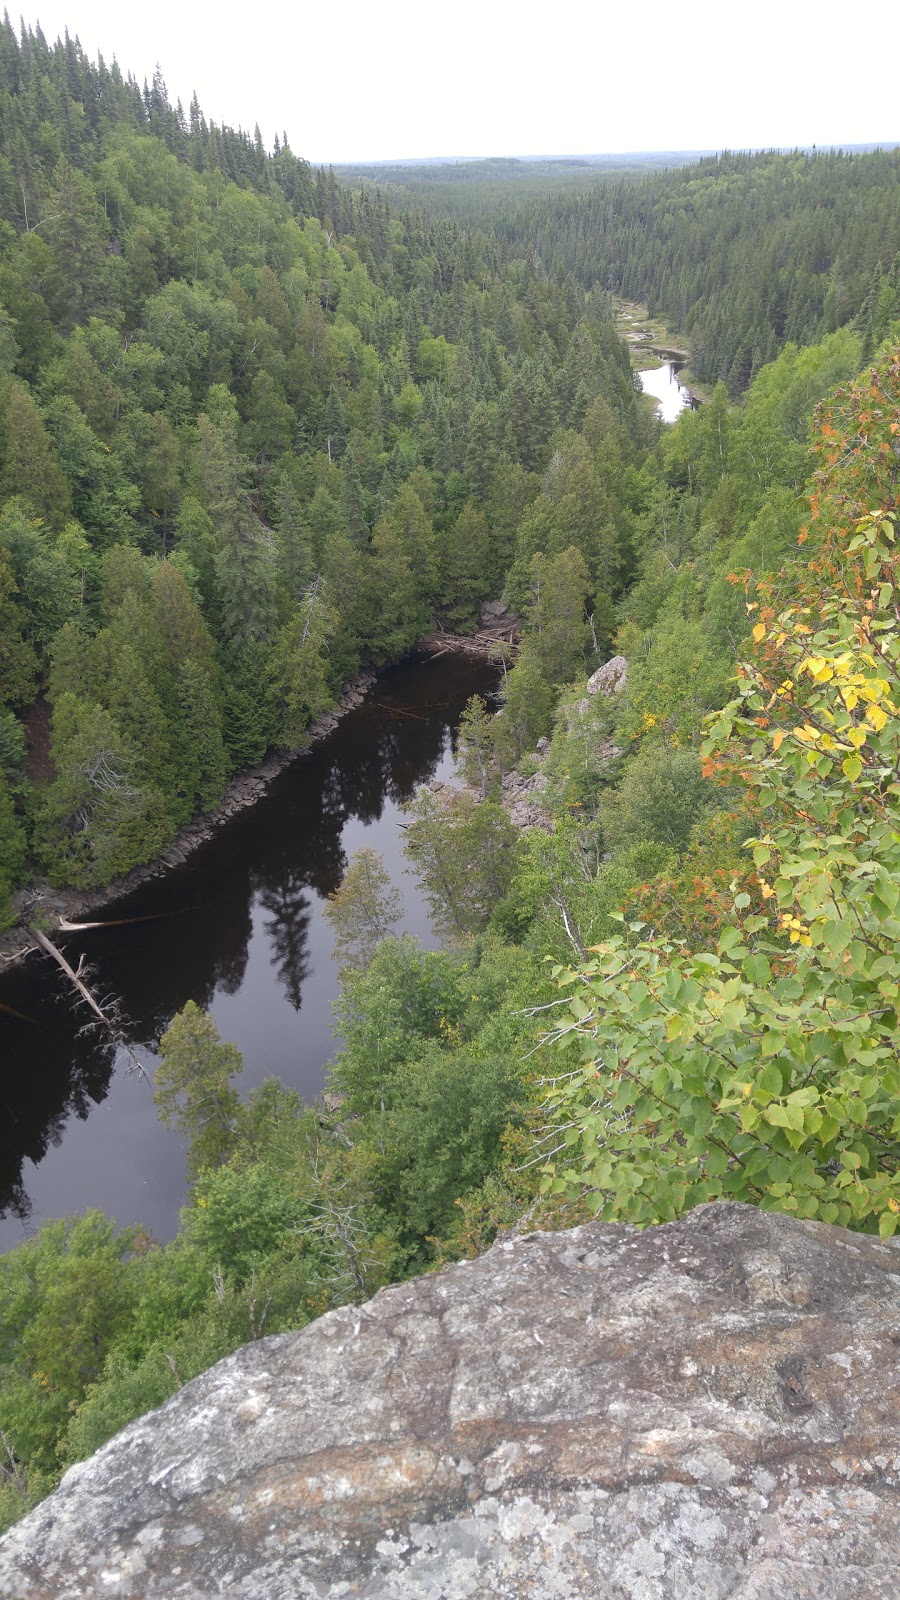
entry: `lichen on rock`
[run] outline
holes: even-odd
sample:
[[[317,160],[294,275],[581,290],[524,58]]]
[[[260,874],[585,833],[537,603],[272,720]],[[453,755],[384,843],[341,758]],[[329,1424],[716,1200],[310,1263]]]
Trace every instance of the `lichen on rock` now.
[[[566,1232],[500,1240],[485,1256],[382,1291],[366,1305],[336,1310],[300,1332],[258,1341],[221,1362],[68,1473],[58,1490],[0,1543],[0,1594],[19,1600],[73,1600],[77,1596],[258,1600],[526,1600],[894,1600],[900,1566],[898,1366],[900,1351],[900,1245],[719,1202],[648,1230],[597,1222]]]
[[[620,655],[616,655],[599,667],[589,679],[586,687],[588,696],[602,693],[607,696],[615,695],[623,691],[627,685],[628,677],[628,664],[626,658]]]

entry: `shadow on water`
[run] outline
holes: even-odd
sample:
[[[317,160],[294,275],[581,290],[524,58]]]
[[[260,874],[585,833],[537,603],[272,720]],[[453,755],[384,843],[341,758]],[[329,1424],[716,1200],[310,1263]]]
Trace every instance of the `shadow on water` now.
[[[244,1055],[243,1092],[273,1072],[310,1098],[321,1089],[325,1065],[334,1050],[331,1007],[338,989],[321,902],[338,886],[350,853],[364,844],[379,850],[404,899],[404,929],[432,943],[429,919],[414,879],[405,873],[399,812],[419,785],[452,764],[451,737],[468,696],[493,689],[496,671],[485,661],[452,655],[433,661],[414,659],[384,674],[358,709],[275,779],[264,798],[225,825],[181,867],[144,885],[108,909],[108,918],[144,917],[152,920],[56,937],[74,965],[82,954],[93,967],[95,990],[120,1000],[129,1040],[153,1072],[153,1051],[173,1015],[190,999],[212,1013],[224,1037],[236,1040]],[[123,1225],[139,1221],[162,1239],[173,1233],[184,1194],[184,1152],[180,1139],[157,1124],[148,1084],[115,1059],[115,1048],[98,1034],[83,1031],[83,1014],[74,1009],[50,960],[35,959],[0,980],[0,1031],[5,1107],[0,1143],[0,1247],[7,1249],[43,1218],[99,1206]]]

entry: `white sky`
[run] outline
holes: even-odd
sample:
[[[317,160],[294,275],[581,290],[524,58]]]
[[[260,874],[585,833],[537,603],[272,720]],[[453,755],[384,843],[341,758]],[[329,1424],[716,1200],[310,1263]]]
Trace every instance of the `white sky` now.
[[[900,9],[894,0],[872,0],[853,8],[829,0],[756,0],[739,7],[722,0],[577,5],[573,0],[451,0],[440,5],[411,0],[347,0],[277,7],[169,0],[51,0],[26,16],[52,40],[67,26],[93,58],[98,50],[143,81],[159,61],[173,102],[179,95],[186,108],[195,87],[207,117],[251,128],[258,120],[267,144],[284,128],[295,151],[318,163],[450,155],[513,155],[900,141],[900,116],[889,73],[900,43]]]

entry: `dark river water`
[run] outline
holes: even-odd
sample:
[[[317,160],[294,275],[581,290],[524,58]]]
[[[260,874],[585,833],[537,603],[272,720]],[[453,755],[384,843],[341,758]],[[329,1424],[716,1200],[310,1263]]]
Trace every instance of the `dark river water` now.
[[[408,661],[380,677],[363,704],[273,781],[265,797],[226,824],[182,866],[140,888],[97,917],[152,916],[155,920],[93,932],[54,936],[74,966],[82,952],[93,967],[95,992],[119,997],[129,1040],[153,1077],[155,1046],[172,1017],[190,998],[211,1012],[223,1037],[238,1043],[244,1058],[241,1093],[273,1074],[312,1099],[323,1087],[325,1065],[336,1048],[331,1009],[338,988],[322,901],[339,883],[349,855],[364,844],[379,851],[403,896],[403,929],[434,945],[429,918],[415,879],[404,868],[400,809],[421,782],[452,770],[452,738],[468,697],[493,690],[497,674],[488,662],[450,654],[439,659]],[[123,1226],[139,1222],[161,1240],[173,1235],[185,1195],[183,1143],[156,1120],[150,1086],[95,1035],[80,1033],[85,1013],[73,1009],[59,970],[48,958],[37,958],[0,980],[0,1002],[22,1014],[22,1021],[0,1012],[0,1056],[4,1102],[0,1149],[0,1251],[19,1243],[41,1220],[99,1207]]]

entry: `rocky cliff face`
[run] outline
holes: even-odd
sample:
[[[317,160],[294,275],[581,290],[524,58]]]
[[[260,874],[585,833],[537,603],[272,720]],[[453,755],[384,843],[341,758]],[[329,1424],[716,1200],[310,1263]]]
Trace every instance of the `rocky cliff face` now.
[[[300,1333],[263,1340],[228,1358],[69,1473],[59,1489],[0,1545],[0,1594],[20,1600],[76,1597],[250,1597],[254,1600],[526,1600],[896,1600],[900,1563],[898,1370],[900,1353],[900,1247],[814,1224],[720,1203],[650,1231],[603,1223],[498,1243],[485,1257],[379,1293],[369,1304],[333,1312]]]

